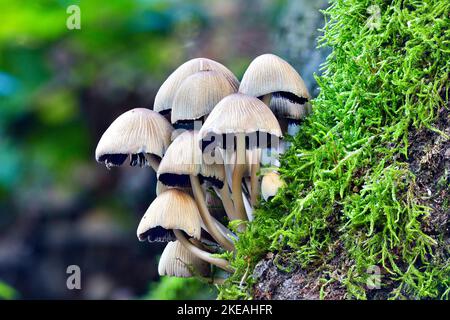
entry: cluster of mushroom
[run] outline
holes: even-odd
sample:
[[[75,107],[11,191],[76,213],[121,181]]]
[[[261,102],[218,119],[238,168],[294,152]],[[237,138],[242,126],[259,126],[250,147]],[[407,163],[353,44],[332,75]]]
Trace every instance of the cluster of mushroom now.
[[[139,241],[168,242],[162,254],[158,269],[160,275],[183,277],[199,276],[208,277],[214,274],[212,265],[229,272],[234,272],[227,259],[217,257],[218,253],[235,250],[234,243],[253,216],[253,210],[260,194],[266,200],[275,195],[278,189],[283,183],[277,172],[277,155],[285,146],[281,139],[292,124],[296,125],[310,110],[309,102],[310,97],[303,80],[293,67],[279,57],[272,54],[265,54],[253,59],[240,83],[230,70],[218,62],[204,58],[193,59],[181,65],[164,82],[156,95],[153,109],[138,108],[127,111],[116,119],[101,137],[96,150],[96,159],[108,167],[121,166],[128,158],[131,166],[150,166],[157,174],[157,196],[142,218],[137,230]],[[237,227],[231,231],[228,223],[233,221]],[[261,164],[270,168],[261,170]]]

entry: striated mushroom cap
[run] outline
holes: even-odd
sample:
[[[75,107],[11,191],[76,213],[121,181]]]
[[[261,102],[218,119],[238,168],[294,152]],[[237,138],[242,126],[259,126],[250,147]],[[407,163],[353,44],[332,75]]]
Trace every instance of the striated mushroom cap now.
[[[169,145],[173,128],[169,122],[162,116],[156,112],[143,108],[137,108],[128,111],[119,116],[108,128],[102,136],[95,151],[96,161],[105,163],[107,167],[115,166],[119,166],[131,155],[131,160],[130,165],[138,165],[147,164],[146,156],[161,158]]]
[[[216,186],[222,189],[225,176],[224,165],[220,163],[213,163],[209,164],[205,163],[203,156],[198,144],[198,131],[185,131],[176,138],[169,147],[159,166],[157,173],[158,180],[165,184],[170,186],[185,187],[190,186],[190,182],[189,175],[195,175],[199,176],[201,181],[207,180]]]
[[[216,71],[201,71],[190,76],[185,79],[177,91],[172,104],[171,122],[174,124],[180,121],[190,121],[200,119],[208,115],[218,102],[227,95],[237,92],[238,88],[238,83],[227,78],[223,73]]]
[[[189,195],[177,189],[168,189],[159,195],[151,204],[142,218],[137,229],[137,235],[140,241],[147,239],[151,242],[155,241],[159,242],[172,241],[176,239],[172,229],[178,229],[183,231],[188,235],[196,239],[200,239],[201,231],[201,218],[195,200]]]
[[[190,277],[198,275],[202,276],[206,276],[209,274],[210,270],[209,264],[195,256],[189,251],[178,241],[172,241],[167,243],[159,261],[158,268],[158,272],[160,276]]]
[[[248,67],[242,79],[239,90],[242,93],[256,97],[260,97],[269,94],[277,93],[281,96],[293,102],[300,104],[306,103],[311,98],[302,78],[298,73],[289,63],[277,56],[272,54],[263,54],[254,59]]]
[[[172,109],[174,98],[178,89],[186,78],[200,71],[216,71],[222,74],[229,82],[234,84],[237,88],[239,86],[239,82],[231,71],[223,65],[213,60],[205,58],[196,58],[186,62],[177,68],[166,80],[162,85],[155,96],[154,107],[153,109],[157,112],[161,113],[165,113]]]
[[[203,151],[210,143],[215,142],[219,148],[224,148],[228,146],[228,142],[233,139],[236,134],[245,134],[247,137],[254,136],[256,145],[263,148],[268,147],[260,145],[262,134],[268,135],[266,140],[269,144],[271,136],[278,138],[282,136],[280,126],[276,118],[270,109],[260,100],[254,97],[239,93],[228,96],[221,100],[212,111],[206,120],[198,134],[198,136]],[[255,146],[247,146],[251,148]]]

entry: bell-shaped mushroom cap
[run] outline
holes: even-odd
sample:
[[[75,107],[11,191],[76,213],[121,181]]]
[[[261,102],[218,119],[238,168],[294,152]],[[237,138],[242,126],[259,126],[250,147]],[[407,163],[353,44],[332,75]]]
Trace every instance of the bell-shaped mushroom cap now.
[[[161,113],[168,112],[172,107],[174,97],[182,82],[189,76],[200,71],[216,71],[222,73],[229,82],[239,86],[239,82],[232,72],[223,65],[215,61],[205,58],[196,58],[186,62],[177,68],[165,81],[160,88],[155,97],[154,106],[154,110]]]
[[[185,79],[177,91],[172,104],[171,122],[174,124],[180,121],[190,121],[199,119],[208,115],[218,102],[227,95],[237,92],[239,84],[234,81],[230,81],[223,73],[215,71],[201,71],[190,76]]]
[[[274,171],[272,171],[263,176],[261,184],[261,191],[263,199],[266,201],[270,198],[276,195],[276,192],[277,194],[279,188],[284,186],[285,182],[281,179],[278,173]]]
[[[109,127],[102,136],[97,146],[95,154],[97,162],[104,162],[107,167],[121,165],[126,159],[130,155],[132,159],[130,165],[142,164],[146,163],[145,155],[154,156],[161,158],[169,145],[173,128],[169,122],[162,116],[156,112],[143,108],[137,108],[128,111],[119,116]]]
[[[147,239],[151,242],[155,241],[162,242],[175,240],[176,238],[173,233],[173,229],[178,229],[183,231],[191,237],[196,239],[200,239],[201,231],[201,218],[195,200],[187,194],[177,189],[168,189],[157,197],[151,204],[142,218],[137,229],[137,235],[140,241]]]
[[[206,180],[219,188],[222,188],[225,177],[224,167],[222,163],[214,163],[208,164],[204,162],[203,155],[198,144],[198,131],[185,131],[175,138],[167,150],[159,166],[157,173],[158,180],[165,184],[170,186],[185,187],[190,186],[190,180],[189,175],[198,175],[201,181]]]
[[[158,266],[158,272],[160,276],[190,277],[195,276],[208,276],[210,269],[209,264],[195,256],[178,241],[174,241],[172,242],[168,242],[160,258]]]
[[[272,97],[270,103],[270,108],[274,114],[278,117],[287,119],[298,120],[305,118],[311,111],[311,106],[309,102],[302,104],[296,103],[286,98],[281,96],[279,93],[275,93]]]
[[[268,146],[260,145],[259,137],[261,133],[268,134],[267,144],[271,141],[270,136],[281,137],[282,133],[278,121],[270,109],[260,100],[254,97],[239,93],[228,96],[221,100],[212,111],[206,120],[198,134],[203,150],[211,143],[215,142],[217,147],[225,148],[224,143],[228,141],[230,136],[232,137],[237,134],[255,135],[257,139],[256,143],[259,147],[264,148]],[[220,136],[222,138],[215,139]]]
[[[308,91],[303,80],[296,70],[287,62],[276,55],[270,54],[264,54],[254,59],[249,66],[243,76],[239,90],[242,93],[256,97],[263,96],[267,94],[279,93],[293,102],[304,104],[310,97]]]

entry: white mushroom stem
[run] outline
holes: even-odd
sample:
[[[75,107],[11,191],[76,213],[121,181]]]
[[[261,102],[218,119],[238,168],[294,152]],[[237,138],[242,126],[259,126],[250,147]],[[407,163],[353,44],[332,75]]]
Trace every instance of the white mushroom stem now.
[[[245,218],[236,211],[231,197],[232,197],[229,190],[228,184],[225,180],[223,188],[220,189],[216,187],[214,187],[214,189],[216,193],[220,198],[223,204],[226,213],[230,221],[239,220],[245,220]]]
[[[245,220],[247,220],[245,208],[243,200],[242,185],[242,179],[246,169],[246,153],[245,138],[245,134],[236,134],[236,162],[234,168],[232,179],[232,195],[235,208],[237,214],[242,217],[245,215]]]
[[[247,216],[249,221],[253,221],[253,209],[251,205],[249,200],[248,199],[245,195],[243,192],[243,194],[244,204]]]
[[[260,190],[260,186],[259,179],[257,175],[257,174],[260,169],[261,148],[258,148],[252,152],[250,179],[251,181],[251,195],[250,193],[251,204],[253,207],[257,204],[258,197]]]
[[[194,238],[190,238],[189,240],[193,245],[202,250],[207,251],[208,251],[207,247],[199,240],[198,240]]]
[[[225,250],[230,251],[234,251],[235,249],[232,240],[227,237],[219,230],[217,225],[213,219],[207,207],[205,200],[204,194],[202,189],[200,183],[198,176],[190,175],[190,180],[195,200],[196,200],[201,217],[207,229],[210,234]]]
[[[175,229],[173,231],[178,241],[188,250],[193,254],[199,258],[224,270],[228,272],[233,273],[234,271],[230,264],[227,260],[215,257],[210,253],[198,248],[187,239],[184,233],[181,230]]]
[[[233,155],[233,151],[231,151],[226,148],[227,149],[221,150],[225,168],[225,177],[227,180],[228,185],[229,187],[232,183],[232,174],[234,163],[232,163]]]

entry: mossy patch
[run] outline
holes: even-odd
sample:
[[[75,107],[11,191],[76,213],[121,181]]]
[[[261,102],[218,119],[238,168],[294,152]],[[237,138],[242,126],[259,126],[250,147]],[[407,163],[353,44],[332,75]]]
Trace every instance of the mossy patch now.
[[[444,145],[449,136],[435,125],[443,117],[448,117],[449,88],[450,58],[450,2],[444,0],[402,1],[334,0],[324,13],[327,21],[320,44],[331,47],[332,51],[323,67],[323,75],[317,79],[321,92],[313,102],[314,112],[302,125],[299,134],[291,139],[293,145],[282,158],[280,172],[288,185],[271,201],[260,205],[246,233],[241,235],[233,264],[237,271],[220,289],[219,299],[253,298],[255,281],[252,276],[255,265],[269,252],[275,252],[281,269],[286,273],[300,269],[318,283],[319,298],[326,298],[327,287],[334,283],[346,289],[344,298],[372,299],[377,295],[367,285],[373,275],[373,267],[380,271],[381,289],[384,298],[448,298],[450,293],[450,252],[447,243],[449,229],[441,228],[438,234],[431,234],[424,222],[429,221],[436,209],[423,199],[423,189],[417,187],[417,171],[413,170],[410,150],[412,133],[427,130],[439,136]],[[368,24],[374,11],[367,8],[376,5],[380,14],[376,27]],[[441,208],[448,208],[444,198]]]

